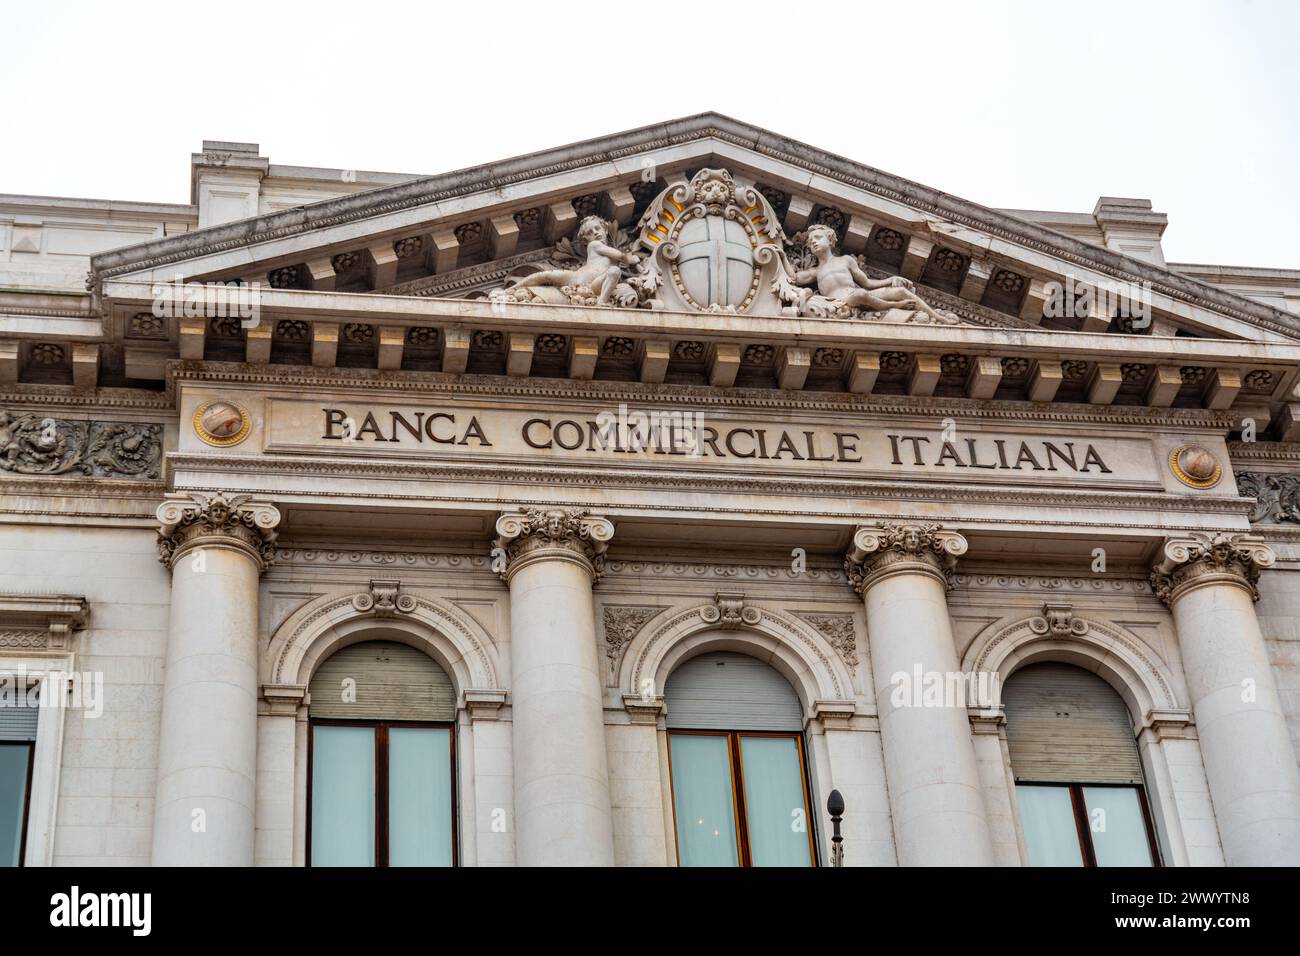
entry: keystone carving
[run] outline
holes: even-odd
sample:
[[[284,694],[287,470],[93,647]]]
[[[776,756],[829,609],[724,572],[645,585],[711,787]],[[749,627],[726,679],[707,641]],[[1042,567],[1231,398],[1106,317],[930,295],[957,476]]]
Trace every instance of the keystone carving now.
[[[745,625],[755,626],[761,619],[761,613],[758,608],[745,605],[745,595],[740,592],[716,592],[715,603],[710,606],[705,606],[701,611],[701,617],[706,623],[716,625],[722,628],[733,628]]]
[[[863,594],[874,581],[890,573],[907,570],[928,572],[939,576],[949,589],[952,584],[952,575],[958,557],[966,553],[968,546],[966,539],[959,533],[942,529],[940,525],[900,524],[881,524],[875,527],[858,528],[845,559],[844,569],[851,585],[857,593]]]
[[[1088,633],[1088,625],[1086,621],[1074,617],[1072,605],[1068,603],[1049,603],[1043,604],[1042,615],[1029,620],[1029,628],[1033,633],[1041,635],[1051,634],[1061,636],[1082,636]]]
[[[352,600],[353,607],[362,612],[372,612],[375,617],[384,619],[397,617],[398,612],[408,614],[416,610],[417,602],[413,596],[400,593],[400,581],[393,579],[372,579],[369,583],[369,591],[356,594]]]
[[[1270,566],[1277,560],[1275,555],[1260,536],[1242,534],[1193,532],[1188,537],[1168,539],[1164,545],[1161,558],[1153,567],[1150,582],[1158,598],[1167,605],[1188,589],[1202,584],[1229,583],[1246,588],[1255,600],[1259,599],[1257,584],[1261,570]]]
[[[493,567],[507,583],[517,568],[527,561],[542,557],[567,558],[585,563],[596,581],[603,572],[607,545],[614,533],[614,525],[605,518],[591,516],[585,509],[534,509],[503,514],[496,523],[497,536],[493,543]]]
[[[162,452],[162,425],[154,424],[67,420],[0,410],[0,470],[23,475],[56,475],[74,473],[100,478],[158,479]]]
[[[239,547],[255,560],[260,570],[265,570],[274,560],[276,533],[275,528],[280,522],[280,512],[270,503],[252,501],[252,495],[237,495],[191,493],[170,495],[156,511],[161,525],[158,534],[159,560],[170,569],[181,554],[189,550],[206,546]]]

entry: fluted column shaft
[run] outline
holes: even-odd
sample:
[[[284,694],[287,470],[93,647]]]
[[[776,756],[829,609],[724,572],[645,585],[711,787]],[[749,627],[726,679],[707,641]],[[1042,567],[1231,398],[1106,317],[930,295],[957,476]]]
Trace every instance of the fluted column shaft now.
[[[155,808],[152,859],[159,866],[251,866],[254,861],[256,751],[257,747],[257,601],[259,576],[269,562],[279,513],[270,505],[250,502],[248,495],[227,497],[220,495],[173,496],[158,509],[160,558],[172,572],[172,584]]]
[[[511,606],[511,703],[517,862],[522,865],[613,865],[613,833],[603,713],[603,683],[596,641],[592,585],[603,563],[603,551],[614,530],[611,522],[576,511],[530,511],[502,516],[497,523],[497,557],[507,561],[503,576],[509,587]]]
[[[1157,593],[1168,605],[1174,619],[1216,820],[1227,865],[1300,865],[1300,777],[1281,702],[1254,606],[1258,573],[1275,561],[1273,554],[1255,535],[1197,535],[1168,541],[1151,577]]]
[[[849,578],[865,601],[871,662],[897,853],[900,865],[993,865],[993,853],[965,700],[922,700],[921,689],[914,686],[919,676],[960,674],[946,602],[947,576],[953,562],[968,547],[961,535],[932,526],[903,525],[859,529],[845,563]]]

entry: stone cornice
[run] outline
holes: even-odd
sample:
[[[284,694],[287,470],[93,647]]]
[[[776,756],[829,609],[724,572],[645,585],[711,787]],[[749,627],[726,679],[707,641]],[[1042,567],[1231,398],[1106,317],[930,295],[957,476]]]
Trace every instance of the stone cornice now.
[[[374,397],[410,395],[492,399],[518,397],[539,401],[555,399],[616,404],[620,401],[670,402],[688,401],[701,407],[822,412],[839,415],[928,416],[994,421],[1007,420],[1021,425],[1074,423],[1101,426],[1131,425],[1141,428],[1205,428],[1222,432],[1232,427],[1235,417],[1229,412],[1184,408],[1153,408],[1141,406],[1095,406],[1087,404],[874,395],[859,396],[850,393],[664,384],[650,385],[634,382],[591,381],[406,371],[390,374],[368,369],[324,369],[285,365],[254,367],[236,363],[174,361],[167,366],[170,387],[189,382],[247,386],[298,394],[305,388],[333,389],[354,388]]]
[[[1238,462],[1265,462],[1291,465],[1300,471],[1300,442],[1248,442],[1234,441],[1227,443],[1230,459],[1234,464]]]
[[[1215,534],[1194,533],[1188,536],[1168,539],[1151,573],[1152,586],[1160,600],[1171,607],[1178,598],[1194,588],[1218,584],[1227,584],[1243,588],[1257,601],[1259,597],[1257,583],[1261,570],[1273,565],[1277,558],[1261,537],[1255,535],[1219,533]]]
[[[28,384],[10,384],[0,394],[0,403],[8,406],[87,410],[87,415],[99,410],[155,412],[171,411],[175,406],[170,393],[124,388],[100,388],[89,391],[70,385]]]
[[[191,257],[197,254],[239,248],[489,190],[500,189],[522,181],[614,161],[627,156],[712,138],[764,155],[936,216],[1107,274],[1119,280],[1147,282],[1170,297],[1216,310],[1290,337],[1300,337],[1300,318],[1201,282],[1073,238],[1003,212],[999,212],[716,113],[705,113],[437,176],[428,177],[102,253],[90,259],[95,280]]]
[[[10,592],[0,594],[0,651],[10,648],[25,650],[67,650],[72,632],[85,628],[88,622],[90,607],[86,599],[80,596]]]
[[[949,589],[952,584],[952,574],[958,557],[967,552],[967,540],[959,532],[942,529],[938,524],[881,524],[874,527],[858,528],[845,558],[844,569],[851,585],[857,593],[864,594],[878,581],[898,573],[925,574],[937,578]]]
[[[274,560],[276,528],[280,520],[280,512],[270,504],[252,501],[250,495],[192,494],[170,494],[157,510],[159,560],[171,570],[181,556],[191,550],[206,547],[225,547],[244,551],[263,571]]]
[[[607,519],[590,515],[583,509],[527,508],[521,511],[502,513],[495,525],[497,536],[493,542],[493,560],[506,584],[522,568],[541,560],[563,560],[579,563],[596,581],[603,570],[605,552],[614,532],[614,525]]]

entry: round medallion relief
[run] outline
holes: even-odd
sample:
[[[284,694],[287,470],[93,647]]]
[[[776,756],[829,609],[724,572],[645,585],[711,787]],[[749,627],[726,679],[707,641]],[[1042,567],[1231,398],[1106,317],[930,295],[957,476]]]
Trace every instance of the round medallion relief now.
[[[251,420],[248,414],[241,406],[231,401],[217,400],[202,404],[196,410],[193,423],[196,434],[205,443],[216,446],[229,446],[239,443],[247,436],[251,428]]]
[[[1207,449],[1198,445],[1184,445],[1174,450],[1170,457],[1170,467],[1177,478],[1186,485],[1197,488],[1208,488],[1217,484],[1222,474],[1222,468],[1216,457]]]

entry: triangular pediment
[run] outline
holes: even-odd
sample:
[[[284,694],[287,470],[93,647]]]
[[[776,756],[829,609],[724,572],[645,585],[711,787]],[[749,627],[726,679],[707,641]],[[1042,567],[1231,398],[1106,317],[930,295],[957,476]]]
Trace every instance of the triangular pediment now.
[[[963,325],[1142,333],[1281,342],[1300,338],[1300,318],[1145,262],[715,114],[704,114],[531,155],[363,192],[104,253],[92,259],[92,285],[107,281],[242,280],[275,288],[459,299],[488,298],[532,272],[573,267],[578,226],[590,214],[605,219],[612,234],[648,258],[642,218],[674,188],[686,188],[701,170],[722,170],[758,201],[751,203],[784,250],[797,252],[810,226],[830,227],[839,253],[852,257],[872,282],[902,275],[927,304]],[[665,269],[657,278],[670,294],[620,304],[678,310],[700,298],[683,289],[693,280]],[[858,309],[850,317],[880,318],[884,312]],[[739,311],[762,309],[757,300]]]

